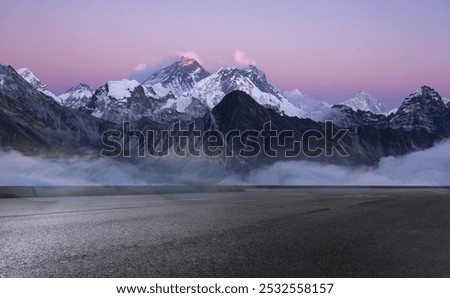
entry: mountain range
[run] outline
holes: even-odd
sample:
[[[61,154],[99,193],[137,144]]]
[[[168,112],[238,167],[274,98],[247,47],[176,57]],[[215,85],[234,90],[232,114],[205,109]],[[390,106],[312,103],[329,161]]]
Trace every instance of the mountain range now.
[[[73,109],[62,106],[50,95],[42,91],[42,85],[37,86],[35,80],[30,83],[15,71],[12,67],[0,65],[0,147],[4,150],[13,149],[29,155],[42,154],[49,156],[56,156],[69,153],[82,153],[102,146],[100,137],[104,130],[113,126],[108,122]]]
[[[12,149],[30,155],[42,154],[49,156],[83,154],[98,155],[103,146],[101,136],[105,131],[120,128],[123,121],[131,121],[131,128],[143,130],[151,129],[159,133],[179,121],[186,126],[188,122],[194,121],[197,129],[205,132],[213,128],[225,134],[231,130],[261,130],[265,123],[270,122],[276,131],[289,130],[295,132],[292,141],[301,140],[302,133],[312,130],[325,133],[328,129],[322,121],[333,120],[333,129],[347,128],[348,132],[342,139],[342,143],[349,156],[345,157],[338,155],[318,157],[310,160],[329,163],[351,165],[375,165],[382,157],[403,155],[414,151],[428,148],[450,136],[450,104],[431,88],[425,85],[405,98],[398,110],[390,111],[371,95],[363,91],[340,104],[332,105],[315,100],[297,90],[282,93],[269,83],[264,73],[255,66],[240,68],[222,68],[210,75],[195,59],[181,57],[178,61],[152,75],[142,83],[132,80],[109,81],[95,91],[86,84],[79,84],[58,97],[49,91],[46,86],[27,69],[14,70],[11,66],[0,65],[0,148],[4,150]],[[261,155],[254,159],[236,158],[220,158],[222,164],[234,171],[242,171],[287,157],[271,158]],[[143,146],[138,143],[127,147],[137,149]],[[309,159],[304,156],[297,156],[296,159]],[[199,147],[198,140],[193,139]]]
[[[247,93],[263,106],[271,108],[281,114],[285,115],[322,121],[326,119],[332,111],[332,105],[314,99],[296,89],[289,91],[281,92],[268,82],[264,73],[254,65],[243,68],[232,67],[222,68],[212,74],[207,71],[194,59],[182,56],[172,64],[157,71],[142,82],[131,80],[111,81],[95,90],[86,84],[79,84],[71,88],[59,96],[54,95],[47,88],[31,71],[25,68],[18,70],[19,74],[33,86],[62,105],[93,114],[102,119],[119,123],[125,120],[135,120],[145,117],[149,117],[156,121],[166,123],[176,119],[192,119],[201,116],[218,104],[225,95],[234,90],[239,90]],[[385,114],[389,113],[386,107],[366,91],[362,91],[340,104],[350,107],[355,111],[367,111],[377,114]],[[136,88],[141,91],[134,92]]]

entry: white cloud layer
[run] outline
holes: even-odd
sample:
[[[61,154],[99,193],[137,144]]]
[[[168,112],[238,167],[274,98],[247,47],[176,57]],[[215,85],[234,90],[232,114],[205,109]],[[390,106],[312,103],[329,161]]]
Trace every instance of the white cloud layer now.
[[[0,152],[0,186],[38,186],[42,185],[47,186],[58,185],[62,186],[91,185],[188,185],[215,184],[228,174],[220,164],[195,158],[191,159],[182,158],[178,159],[169,159],[163,160],[149,159],[125,162],[106,158],[91,159],[83,158],[74,158],[62,160],[51,160],[38,157],[29,157],[16,152]]]
[[[177,160],[166,162],[146,160],[135,163],[121,162],[104,158],[94,160],[90,159],[74,158],[67,160],[51,160],[35,157],[24,156],[16,152],[0,152],[0,185],[153,185],[184,184],[241,184],[276,185],[415,185],[450,186],[450,140],[430,149],[395,158],[391,157],[383,158],[377,168],[364,167],[354,168],[303,161],[279,162],[267,167],[254,170],[244,177],[238,175],[228,176],[223,164],[205,161],[194,158]]]
[[[377,167],[373,168],[366,167],[352,168],[341,166],[321,164],[307,161],[295,161],[279,162],[268,167],[252,171],[247,177],[234,176],[226,179],[225,183],[239,183],[263,185],[407,185],[430,186],[450,186],[450,140],[449,140],[430,149],[413,153],[402,157],[387,157],[382,159]]]
[[[137,65],[136,66],[134,69],[134,71],[141,71],[145,70],[148,66],[146,64],[142,63]]]

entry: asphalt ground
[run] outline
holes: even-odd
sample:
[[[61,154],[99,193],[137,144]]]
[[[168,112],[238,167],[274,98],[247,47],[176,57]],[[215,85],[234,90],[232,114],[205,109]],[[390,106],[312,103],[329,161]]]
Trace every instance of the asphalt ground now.
[[[69,196],[17,198],[0,198],[0,277],[450,277],[450,189],[442,188],[250,188],[226,191],[202,191],[125,195]]]

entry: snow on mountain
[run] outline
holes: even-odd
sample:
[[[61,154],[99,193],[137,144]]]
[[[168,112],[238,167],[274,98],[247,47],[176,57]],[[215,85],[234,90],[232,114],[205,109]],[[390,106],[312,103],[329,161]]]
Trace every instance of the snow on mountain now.
[[[149,87],[143,86],[135,80],[128,80],[124,79],[119,81],[110,81],[96,90],[88,104],[80,110],[102,119],[117,123],[124,121],[134,120],[138,120],[145,116],[151,115],[157,112],[156,109],[161,105],[160,100],[155,98],[155,92]]]
[[[160,97],[165,96],[171,93],[175,96],[178,96],[190,90],[194,85],[196,83],[209,76],[211,74],[207,71],[194,59],[182,56],[181,58],[174,63],[156,72],[143,82],[143,86],[151,86]]]
[[[412,111],[412,107],[417,107],[418,104],[423,104],[424,102],[431,103],[435,103],[440,106],[445,103],[445,102],[439,94],[433,89],[428,86],[422,86],[408,96],[404,101],[399,109],[405,109],[409,112]]]
[[[3,87],[5,85],[6,81],[6,73],[0,73],[0,87]],[[8,66],[1,64],[0,65],[0,69],[6,69]]]
[[[355,111],[360,110],[365,111],[369,111],[375,114],[384,114],[388,111],[385,105],[381,103],[374,97],[365,91],[361,91],[349,99],[341,103],[342,104],[347,106],[351,108]]]
[[[89,85],[81,83],[71,88],[64,93],[58,96],[61,100],[62,106],[70,107],[74,109],[78,109],[87,105],[91,99],[91,98],[94,93],[94,91]]]
[[[29,69],[25,68],[22,68],[18,70],[17,71],[18,74],[35,88],[39,91],[55,100],[57,102],[61,104],[61,99],[55,95],[55,94],[48,90],[46,84],[45,84],[38,79]]]
[[[140,84],[135,80],[128,80],[124,79],[120,81],[110,81],[107,83],[108,87],[108,91],[107,94],[108,96],[119,100],[123,100],[127,98],[131,97],[131,92],[133,92]]]
[[[331,110],[331,105],[325,102],[316,99],[304,93],[297,89],[285,91],[284,90],[283,94],[292,104],[301,110],[304,111],[305,117],[309,118],[316,121],[323,121],[330,112]]]
[[[176,99],[169,100],[165,106],[165,108],[175,107],[178,112],[184,112],[197,102],[211,109],[219,103],[225,95],[235,90],[243,91],[252,97],[263,106],[271,108],[281,114],[291,116],[304,117],[305,113],[291,103],[277,90],[267,82],[265,74],[253,65],[243,69],[234,67],[222,68],[215,73],[195,84],[192,89]]]
[[[107,82],[107,96],[116,100],[123,101],[128,98],[132,97],[132,93],[138,88],[142,88],[144,92],[145,96],[150,97],[157,95],[151,87],[143,86],[135,80],[130,80],[124,79],[119,81],[111,81]]]
[[[22,68],[18,70],[17,69],[17,73],[23,77],[21,78],[23,78],[34,87],[39,90],[46,90],[47,88],[47,86],[38,79],[29,69],[25,68]]]
[[[355,110],[345,105],[337,104],[332,106],[331,112],[327,115],[327,120],[331,120],[333,123],[339,127],[343,127],[347,128],[352,127],[368,126],[383,129],[388,128],[388,123],[389,121],[387,116],[383,114],[376,114],[369,111]]]

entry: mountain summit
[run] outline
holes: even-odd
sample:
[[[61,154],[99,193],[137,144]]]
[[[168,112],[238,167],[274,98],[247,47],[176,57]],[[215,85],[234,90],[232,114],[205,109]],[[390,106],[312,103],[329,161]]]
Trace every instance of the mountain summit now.
[[[94,91],[90,86],[86,84],[81,83],[71,88],[64,93],[59,96],[63,105],[74,109],[78,109],[85,106],[89,103],[91,98],[94,93]]]
[[[88,104],[84,107],[81,110],[96,117],[116,123],[120,123],[124,121],[137,120],[149,114],[154,112],[156,102],[153,97],[154,95],[153,89],[140,84],[135,80],[130,80],[125,79],[118,81],[109,81],[104,85],[97,89],[94,93]]]
[[[182,56],[176,62],[156,72],[143,82],[143,85],[152,87],[161,97],[171,93],[176,96],[178,96],[190,90],[194,85],[196,83],[210,75],[210,73],[203,68],[195,59]]]
[[[225,95],[233,91],[239,90],[244,92],[251,96],[258,104],[272,109],[281,114],[292,116],[304,117],[302,111],[289,102],[277,89],[267,82],[266,75],[261,70],[254,66],[250,65],[249,67],[243,68],[231,67],[218,69],[218,71],[197,83],[193,87],[190,91],[177,99],[167,103],[176,105],[177,111],[182,112],[196,99],[203,105],[211,109],[215,107],[222,99]]]
[[[22,68],[17,71],[19,75],[35,88],[42,93],[49,97],[50,97],[57,102],[61,104],[61,99],[47,89],[47,85],[45,84],[34,75],[32,71],[27,68]]]
[[[408,130],[417,129],[424,129],[430,132],[436,132],[447,131],[450,126],[450,112],[440,95],[433,89],[427,86],[423,86],[411,94],[405,99],[398,110],[390,121],[390,126],[394,128],[400,128]]]
[[[362,111],[367,111],[371,112],[375,114],[383,114],[387,112],[386,106],[381,103],[374,97],[370,94],[365,91],[360,91],[352,97],[346,101],[342,102],[342,104],[349,107],[355,111],[361,110]]]

